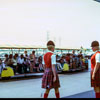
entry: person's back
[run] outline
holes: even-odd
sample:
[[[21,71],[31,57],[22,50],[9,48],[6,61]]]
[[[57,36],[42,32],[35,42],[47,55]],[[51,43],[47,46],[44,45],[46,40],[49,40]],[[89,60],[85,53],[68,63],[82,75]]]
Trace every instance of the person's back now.
[[[49,52],[47,52],[44,56],[44,60],[46,67],[51,68],[51,62],[50,64],[51,60],[51,57],[53,53]]]
[[[46,90],[44,94],[44,98],[47,98],[50,90],[53,88],[55,89],[55,94],[57,99],[58,98],[60,97],[59,90],[58,88],[60,87],[59,79],[58,75],[56,71],[55,64],[56,66],[56,55],[53,53],[55,48],[55,44],[51,41],[48,41],[47,46],[47,47],[49,51],[49,52],[46,53],[43,58],[44,72],[42,79],[42,88],[45,88]]]

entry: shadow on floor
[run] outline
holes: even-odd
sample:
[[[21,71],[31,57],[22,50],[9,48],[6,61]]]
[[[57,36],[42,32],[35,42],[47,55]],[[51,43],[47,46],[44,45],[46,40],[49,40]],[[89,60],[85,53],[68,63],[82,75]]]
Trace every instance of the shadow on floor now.
[[[64,98],[95,98],[95,93],[92,89],[91,91],[88,91],[80,93],[74,95],[63,97]]]

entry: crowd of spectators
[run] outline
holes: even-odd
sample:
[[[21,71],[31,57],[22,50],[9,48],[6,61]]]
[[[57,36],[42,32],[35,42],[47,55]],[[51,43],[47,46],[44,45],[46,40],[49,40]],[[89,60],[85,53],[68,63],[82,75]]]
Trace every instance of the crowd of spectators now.
[[[42,60],[42,56],[36,57],[35,55],[35,51],[31,51],[33,52],[29,55],[28,56],[27,51],[25,51],[24,54],[19,55],[16,53],[15,55],[9,54],[11,55],[5,54],[5,57],[3,61],[0,59],[0,63],[1,61],[0,65],[1,64],[5,65],[0,67],[1,68],[1,72],[3,68],[7,66],[11,67],[13,69],[14,73],[15,74],[19,73],[20,74],[28,73],[37,72],[41,72],[45,69],[43,69]]]
[[[2,71],[4,67],[8,66],[12,68],[14,72],[14,74],[18,74],[17,73],[21,74],[26,73],[38,72],[42,72],[44,71],[43,64],[42,65],[43,56],[36,57],[35,55],[35,51],[32,51],[32,53],[28,55],[26,50],[25,52],[24,50],[24,54],[19,55],[16,53],[15,55],[9,54],[11,55],[5,54],[5,57],[3,61],[0,58],[0,74],[1,72]],[[88,69],[88,57],[85,56],[84,58],[81,52],[79,54],[75,54],[75,51],[71,52],[73,53],[68,53],[64,55],[60,56],[56,55],[56,63],[57,61],[56,68],[58,70],[63,70],[63,68],[64,64],[68,64],[70,70],[71,69],[82,68],[83,66],[87,67],[85,68]]]
[[[75,54],[75,51],[71,52],[73,53],[68,53],[64,55],[63,54],[60,58],[57,54],[56,57],[57,61],[55,62],[57,62],[57,66],[58,70],[63,70],[63,68],[64,64],[68,64],[69,68],[70,69],[75,70],[76,69],[80,69],[84,67],[87,69],[88,69],[88,56],[84,56],[84,58],[82,52],[78,53],[80,54]]]

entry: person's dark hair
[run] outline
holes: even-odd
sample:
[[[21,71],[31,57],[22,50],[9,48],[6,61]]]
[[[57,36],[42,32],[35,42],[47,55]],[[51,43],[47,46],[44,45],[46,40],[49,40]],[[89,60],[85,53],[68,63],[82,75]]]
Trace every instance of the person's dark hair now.
[[[21,54],[20,57],[23,58],[24,58],[23,54]]]
[[[17,58],[19,56],[17,52],[15,55]]]
[[[99,42],[98,41],[94,41],[91,43],[91,47],[94,47],[99,46]]]
[[[8,54],[5,54],[5,57],[8,57]]]
[[[10,59],[14,57],[13,56],[11,53],[9,56]]]
[[[36,52],[33,50],[32,53],[33,54]]]

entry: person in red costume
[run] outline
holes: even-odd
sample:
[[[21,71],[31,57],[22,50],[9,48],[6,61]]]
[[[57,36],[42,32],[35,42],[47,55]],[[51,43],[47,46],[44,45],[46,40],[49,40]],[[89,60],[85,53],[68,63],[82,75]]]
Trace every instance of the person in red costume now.
[[[54,88],[55,90],[55,92],[56,98],[60,98],[59,87],[60,87],[60,83],[58,75],[55,68],[56,60],[56,55],[54,54],[55,46],[54,42],[52,41],[48,41],[47,44],[48,52],[44,54],[43,58],[44,72],[42,79],[42,88],[46,89],[45,93],[44,94],[44,98],[48,98],[48,95],[51,89]]]
[[[95,88],[94,89],[96,98],[100,98],[100,56],[99,43],[98,41],[93,41],[91,44],[92,49],[95,53],[92,55],[91,60],[91,87]]]

